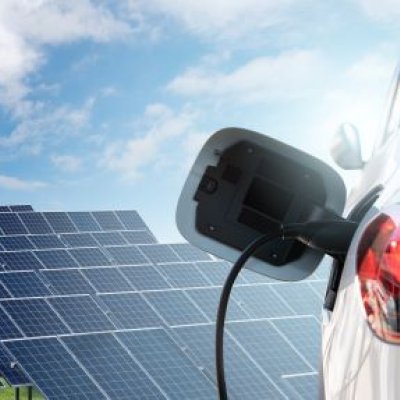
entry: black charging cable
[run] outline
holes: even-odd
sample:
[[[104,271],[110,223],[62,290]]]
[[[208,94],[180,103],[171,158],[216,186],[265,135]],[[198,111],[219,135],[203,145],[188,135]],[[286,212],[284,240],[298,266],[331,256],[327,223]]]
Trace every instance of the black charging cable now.
[[[308,246],[338,259],[343,259],[346,255],[353,236],[358,225],[354,222],[339,218],[334,220],[302,223],[289,224],[281,227],[280,232],[260,236],[250,243],[243,251],[233,266],[227,277],[222,290],[217,315],[216,325],[215,348],[216,374],[219,398],[221,400],[228,400],[227,390],[225,378],[224,363],[224,329],[226,316],[230,294],[236,279],[247,261],[257,250],[271,241],[280,238],[283,240],[290,239],[297,239]]]

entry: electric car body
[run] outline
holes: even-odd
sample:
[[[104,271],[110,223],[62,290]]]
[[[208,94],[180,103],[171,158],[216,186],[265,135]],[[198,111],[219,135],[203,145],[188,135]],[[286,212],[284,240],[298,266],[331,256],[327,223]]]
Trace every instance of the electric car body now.
[[[359,225],[351,244],[345,261],[342,265],[336,266],[338,272],[331,274],[327,295],[332,294],[334,299],[323,311],[323,326],[321,375],[323,383],[322,391],[326,399],[360,399],[364,400],[381,399],[393,400],[400,398],[400,342],[398,334],[400,330],[400,279],[400,258],[397,253],[400,198],[400,134],[399,130],[400,114],[400,76],[397,70],[390,92],[387,115],[370,159],[365,163],[361,160],[358,136],[356,130],[345,132],[345,127],[337,135],[332,153],[335,160],[344,169],[361,169],[360,179],[352,189],[346,204],[345,216],[351,217],[358,213]]]

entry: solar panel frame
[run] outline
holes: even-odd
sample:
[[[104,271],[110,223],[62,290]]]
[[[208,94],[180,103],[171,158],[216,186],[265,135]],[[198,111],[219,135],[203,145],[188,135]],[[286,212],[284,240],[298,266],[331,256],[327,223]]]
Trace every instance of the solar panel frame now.
[[[22,221],[30,234],[49,234],[54,233],[52,228],[41,213],[37,212],[31,212],[27,213],[23,213],[17,214]]]

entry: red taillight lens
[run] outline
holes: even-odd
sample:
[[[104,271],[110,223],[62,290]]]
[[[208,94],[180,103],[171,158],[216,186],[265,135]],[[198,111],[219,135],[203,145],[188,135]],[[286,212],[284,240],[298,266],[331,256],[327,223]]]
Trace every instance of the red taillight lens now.
[[[357,254],[357,270],[363,304],[366,312],[369,326],[378,337],[388,342],[400,344],[400,228],[398,223],[400,219],[386,214],[381,214],[370,223],[361,238]]]

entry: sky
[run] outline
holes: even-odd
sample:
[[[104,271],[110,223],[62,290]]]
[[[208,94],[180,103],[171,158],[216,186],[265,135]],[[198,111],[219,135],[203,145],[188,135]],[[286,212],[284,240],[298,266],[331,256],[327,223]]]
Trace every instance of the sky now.
[[[31,204],[38,210],[137,209],[161,242],[181,241],[175,225],[175,206],[189,169],[202,145],[211,134],[224,127],[235,126],[255,130],[285,142],[333,164],[328,154],[331,139],[341,122],[351,122],[358,127],[363,144],[363,155],[367,158],[381,122],[389,85],[399,57],[400,0],[205,0],[199,1],[177,0],[0,0],[0,196],[2,204]]]

